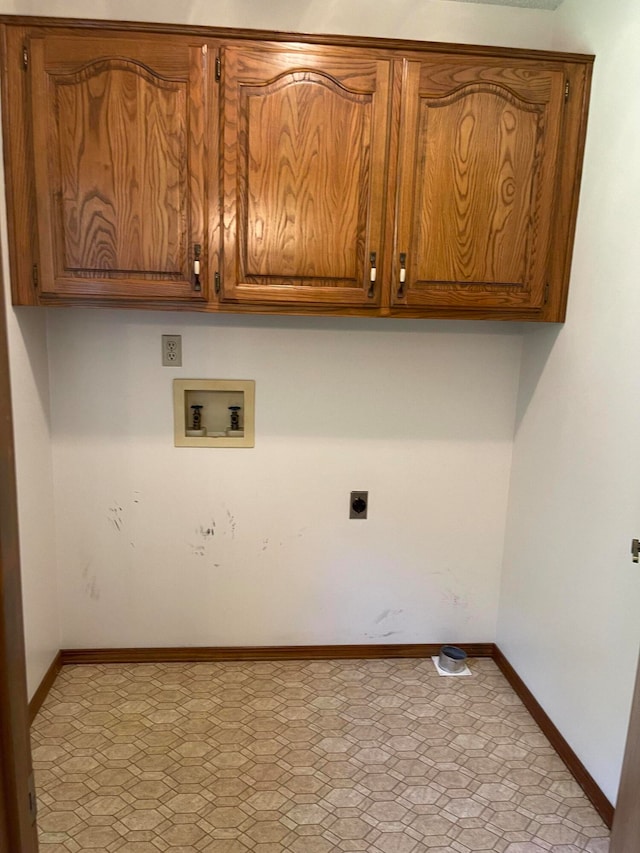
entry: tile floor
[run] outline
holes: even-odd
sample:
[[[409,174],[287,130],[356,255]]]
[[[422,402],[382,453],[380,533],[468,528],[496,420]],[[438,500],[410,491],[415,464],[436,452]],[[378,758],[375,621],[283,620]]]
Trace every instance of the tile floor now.
[[[491,660],[472,661],[473,678],[441,678],[430,660],[343,661],[83,666],[64,667],[33,727],[41,853],[144,853],[200,851],[204,853],[328,853],[333,850],[396,853],[495,851],[502,853],[606,853],[609,832]]]

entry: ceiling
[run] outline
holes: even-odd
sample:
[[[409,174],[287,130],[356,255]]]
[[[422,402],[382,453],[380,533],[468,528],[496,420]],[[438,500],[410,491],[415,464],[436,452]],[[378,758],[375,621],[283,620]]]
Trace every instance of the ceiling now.
[[[456,0],[456,2],[472,2],[493,5],[511,6],[541,9],[554,10],[561,4],[562,0]]]

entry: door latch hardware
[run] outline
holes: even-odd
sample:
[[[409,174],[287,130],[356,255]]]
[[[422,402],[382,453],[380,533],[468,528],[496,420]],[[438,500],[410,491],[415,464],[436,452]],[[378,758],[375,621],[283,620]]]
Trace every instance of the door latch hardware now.
[[[373,298],[375,290],[375,284],[377,275],[376,258],[376,253],[371,251],[370,256],[370,285],[368,293],[368,298]]]
[[[219,295],[221,284],[221,279],[220,274],[221,273],[217,272],[214,275],[214,285],[215,293]]]
[[[201,244],[194,244],[194,264],[193,268],[194,276],[194,290],[200,293],[201,289],[200,275],[201,265],[200,259],[201,255]]]
[[[632,559],[634,563],[640,563],[640,540],[633,538],[631,545],[631,551]]]
[[[35,824],[37,816],[37,802],[34,777],[33,772],[29,774],[27,781],[28,793],[28,810],[32,825]]]

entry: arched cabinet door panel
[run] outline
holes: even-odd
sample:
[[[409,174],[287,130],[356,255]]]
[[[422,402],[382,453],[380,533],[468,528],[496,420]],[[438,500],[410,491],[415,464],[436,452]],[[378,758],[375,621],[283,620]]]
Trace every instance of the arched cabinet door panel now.
[[[564,75],[560,67],[500,60],[465,64],[458,59],[406,63],[400,150],[393,297],[397,306],[467,306],[524,309],[544,306],[553,221],[565,88]]]
[[[346,51],[286,48],[264,44],[259,47],[231,46],[223,49],[222,66],[223,98],[223,212],[224,268],[220,291],[222,301],[376,306],[381,302],[377,270],[382,261],[389,113],[390,61]]]
[[[547,52],[355,38],[274,34],[192,27],[112,24],[5,16],[0,28],[4,51],[3,121],[12,293],[15,305],[98,304],[205,311],[562,321],[565,317],[593,57]]]
[[[39,249],[39,286],[43,294],[137,298],[204,299],[203,282],[207,282],[204,220],[207,47],[157,36],[152,39],[97,38],[79,34],[30,39],[29,57]],[[200,260],[200,274],[194,275],[194,260]]]

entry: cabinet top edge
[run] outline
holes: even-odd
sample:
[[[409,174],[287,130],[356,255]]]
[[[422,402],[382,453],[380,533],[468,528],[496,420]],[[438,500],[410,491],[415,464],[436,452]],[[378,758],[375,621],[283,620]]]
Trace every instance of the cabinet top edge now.
[[[401,50],[414,52],[445,53],[454,52],[460,54],[528,59],[546,59],[566,62],[593,63],[595,58],[594,54],[589,54],[487,45],[465,44],[363,36],[275,31],[259,29],[244,29],[163,23],[13,15],[0,15],[0,25],[7,26],[70,30],[79,29],[94,29],[100,32],[129,30],[133,33],[141,33],[192,36],[207,39],[234,40],[257,40],[279,42],[291,42],[344,47],[367,47],[372,49]]]

